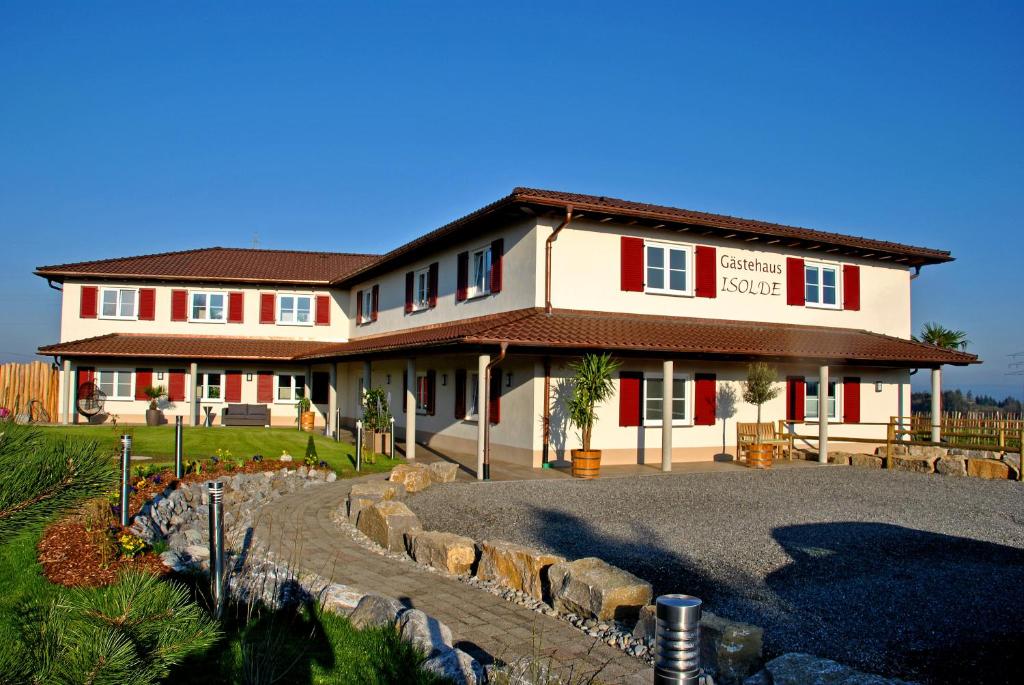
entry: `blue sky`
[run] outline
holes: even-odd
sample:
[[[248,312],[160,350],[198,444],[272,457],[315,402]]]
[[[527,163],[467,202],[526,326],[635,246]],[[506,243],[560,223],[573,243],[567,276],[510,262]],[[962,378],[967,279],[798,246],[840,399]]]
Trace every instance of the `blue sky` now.
[[[1006,373],[1009,353],[1024,350],[1024,316],[1021,301],[1024,248],[1019,207],[1024,180],[1024,4],[979,2],[577,3],[7,3],[0,11],[0,359],[29,359],[37,346],[58,340],[57,295],[30,271],[40,264],[213,245],[248,246],[257,233],[261,247],[373,252],[392,247],[524,185],[603,194],[951,249],[958,261],[926,269],[914,285],[914,328],[931,319],[966,331],[986,365],[947,373],[947,384],[1004,395],[1021,389]]]

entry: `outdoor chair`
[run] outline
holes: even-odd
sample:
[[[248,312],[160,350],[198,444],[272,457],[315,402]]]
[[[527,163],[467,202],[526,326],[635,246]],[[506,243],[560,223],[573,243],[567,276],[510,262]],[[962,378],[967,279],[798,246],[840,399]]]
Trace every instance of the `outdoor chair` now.
[[[784,434],[778,431],[773,423],[743,423],[737,422],[737,453],[736,458],[738,462],[743,462],[747,457],[747,453],[751,444],[757,443],[773,446],[773,458],[781,458],[784,454],[787,458],[791,458],[790,449],[790,439]]]

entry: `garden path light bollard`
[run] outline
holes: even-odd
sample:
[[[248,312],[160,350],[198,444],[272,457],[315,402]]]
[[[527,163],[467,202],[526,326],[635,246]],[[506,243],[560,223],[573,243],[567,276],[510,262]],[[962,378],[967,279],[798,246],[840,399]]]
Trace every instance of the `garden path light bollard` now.
[[[222,616],[225,597],[224,592],[224,567],[223,516],[223,483],[219,481],[212,481],[208,483],[209,531],[210,559],[211,594],[214,617],[218,619]]]
[[[700,625],[702,601],[696,597],[680,594],[660,595],[656,600],[656,621],[654,685],[697,685],[702,682],[700,663]]]
[[[392,416],[389,421],[389,451],[388,455],[390,459],[395,459],[396,455],[395,448],[395,420]]]
[[[361,420],[357,420],[355,426],[356,426],[355,441],[356,463],[356,470],[358,473],[361,469],[361,461],[363,446],[363,424]]]
[[[126,433],[121,436],[122,458],[121,490],[120,507],[120,522],[122,527],[129,526],[129,497],[130,489],[129,480],[130,460],[132,441],[132,437]]]
[[[184,476],[183,467],[183,421],[181,416],[177,416],[175,423],[175,478],[180,479]]]

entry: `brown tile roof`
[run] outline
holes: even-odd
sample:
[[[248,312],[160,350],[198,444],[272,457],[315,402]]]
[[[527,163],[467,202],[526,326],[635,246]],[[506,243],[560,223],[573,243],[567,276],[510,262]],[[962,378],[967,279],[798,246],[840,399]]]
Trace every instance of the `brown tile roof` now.
[[[315,352],[325,346],[325,342],[264,338],[240,338],[212,336],[132,334],[109,334],[101,336],[40,347],[38,353],[42,355],[57,355],[73,357],[160,358],[180,359],[184,362],[195,359],[290,361],[296,356]]]
[[[35,274],[60,281],[69,276],[82,277],[187,281],[211,281],[326,285],[378,259],[378,255],[213,247],[206,248],[38,267]]]
[[[543,310],[531,308],[337,343],[307,355],[303,358],[345,357],[420,348],[462,345],[493,345],[506,342],[514,349],[608,350],[622,352],[737,358],[762,357],[784,360],[798,359],[874,363],[911,367],[944,364],[964,365],[979,362],[975,355],[861,330],[812,326],[565,310],[555,310],[549,317]]]

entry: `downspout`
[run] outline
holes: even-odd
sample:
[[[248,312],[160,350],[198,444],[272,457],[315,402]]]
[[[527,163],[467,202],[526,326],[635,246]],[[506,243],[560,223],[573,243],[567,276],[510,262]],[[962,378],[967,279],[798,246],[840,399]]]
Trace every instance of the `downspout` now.
[[[501,342],[498,356],[489,362],[486,368],[486,377],[487,397],[485,400],[485,405],[487,409],[484,419],[484,453],[483,480],[490,480],[490,417],[491,405],[489,396],[492,380],[492,370],[504,360],[507,352],[508,346],[508,342]],[[501,381],[499,377],[499,390]]]
[[[561,222],[546,239],[545,272],[545,311],[549,316],[552,312],[551,289],[552,275],[552,246],[561,230],[567,226],[571,221],[573,217],[573,205],[567,205],[565,217]]]
[[[544,380],[543,392],[544,398],[543,419],[542,423],[543,433],[542,468],[550,468],[549,461],[550,437],[550,418],[551,420],[550,396],[551,359],[547,356],[543,358]]]

